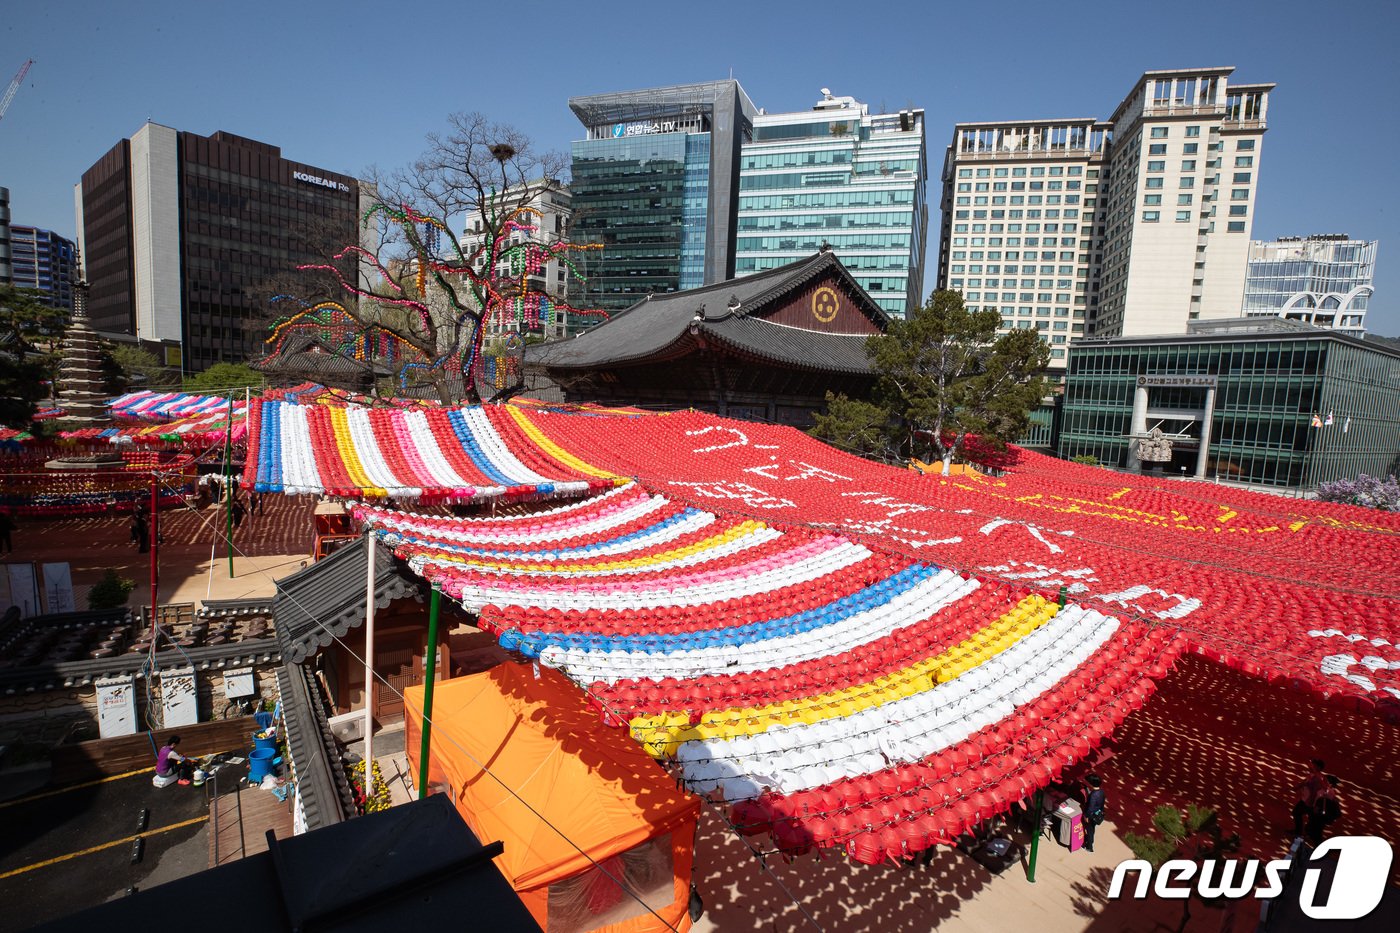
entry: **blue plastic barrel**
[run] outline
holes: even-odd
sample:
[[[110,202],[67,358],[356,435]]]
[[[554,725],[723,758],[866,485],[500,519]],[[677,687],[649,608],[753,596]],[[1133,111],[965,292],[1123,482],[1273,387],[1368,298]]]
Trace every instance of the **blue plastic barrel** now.
[[[261,737],[254,733],[254,749],[275,749],[277,745],[277,740],[276,736]]]
[[[261,783],[268,775],[272,773],[273,761],[276,756],[276,748],[256,748],[249,754],[249,774],[248,779],[250,784]]]

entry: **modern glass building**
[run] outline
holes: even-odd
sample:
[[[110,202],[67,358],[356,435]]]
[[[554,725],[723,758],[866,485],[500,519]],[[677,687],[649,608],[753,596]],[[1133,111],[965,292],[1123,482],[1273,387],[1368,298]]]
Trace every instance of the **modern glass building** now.
[[[221,131],[207,137],[148,122],[129,139],[121,140],[84,173],[74,192],[76,226],[83,271],[91,287],[88,307],[91,324],[99,332],[133,336],[161,354],[165,364],[195,374],[220,361],[240,362],[266,355],[267,309],[255,292],[275,276],[294,271],[298,264],[318,262],[347,244],[373,245],[359,223],[370,197],[355,178],[283,158],[279,147]],[[344,261],[342,272],[353,280],[357,273],[353,261]]]
[[[1107,466],[1141,469],[1161,468],[1165,473],[1284,487],[1313,488],[1319,483],[1365,474],[1383,476],[1400,469],[1400,351],[1289,320],[1236,319],[1193,323],[1186,335],[1092,338],[1071,344],[1058,451],[1063,458],[1090,453]],[[1159,464],[1143,464],[1141,443],[1155,427],[1173,443],[1169,461]]]
[[[736,192],[741,146],[749,138],[756,109],[738,82],[731,80],[571,98],[569,105],[586,129],[586,138],[572,143],[573,240],[582,243],[603,243],[604,249],[594,255],[584,254],[583,269],[586,281],[572,283],[571,300],[581,306],[614,310],[628,307],[651,293],[668,293],[733,278]]]
[[[72,241],[52,231],[21,225],[11,225],[10,230],[11,262],[12,266],[11,281],[17,287],[36,289],[46,294],[45,302],[52,307],[73,310],[73,284],[76,280],[76,247]]]
[[[923,269],[927,230],[925,113],[918,109],[871,116],[867,106],[850,97],[835,97],[823,88],[823,99],[810,111],[757,115],[753,120],[753,139],[742,147],[735,274],[742,276],[783,266],[829,246],[870,296],[888,313],[900,317],[923,301]]]
[[[1378,242],[1354,240],[1344,234],[1283,238],[1271,242],[1255,241],[1250,243],[1243,310],[1247,317],[1283,317],[1361,337],[1365,334],[1365,316],[1373,290],[1373,281]]]

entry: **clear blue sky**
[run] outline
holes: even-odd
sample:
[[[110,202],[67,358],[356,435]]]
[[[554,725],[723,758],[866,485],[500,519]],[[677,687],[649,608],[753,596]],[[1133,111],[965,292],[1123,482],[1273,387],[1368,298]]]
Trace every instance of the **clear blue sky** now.
[[[924,107],[930,142],[932,257],[937,245],[937,174],[955,121],[1108,115],[1143,70],[1234,64],[1239,82],[1276,82],[1261,164],[1255,239],[1336,231],[1381,241],[1370,330],[1400,336],[1400,191],[1395,166],[1400,156],[1400,69],[1394,51],[1400,36],[1400,3],[1360,0],[1337,5],[1299,2],[1052,5],[1018,0],[979,3],[905,2],[704,2],[480,3],[427,0],[413,4],[293,2],[9,2],[0,20],[0,88],[30,56],[38,61],[0,125],[0,184],[11,188],[13,221],[73,234],[72,186],[97,158],[148,120],[204,134],[221,129],[281,146],[287,157],[350,174],[408,163],[452,111],[476,110],[519,126],[547,148],[565,149],[582,131],[566,105],[568,96],[735,76],[768,111],[806,109],[824,86],[882,108]]]

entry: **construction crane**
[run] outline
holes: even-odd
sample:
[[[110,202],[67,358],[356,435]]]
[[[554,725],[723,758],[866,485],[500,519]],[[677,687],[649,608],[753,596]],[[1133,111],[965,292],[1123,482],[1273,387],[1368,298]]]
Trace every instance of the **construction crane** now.
[[[34,59],[28,59],[20,68],[0,101],[0,119],[2,119],[19,89],[27,73],[34,62]]]

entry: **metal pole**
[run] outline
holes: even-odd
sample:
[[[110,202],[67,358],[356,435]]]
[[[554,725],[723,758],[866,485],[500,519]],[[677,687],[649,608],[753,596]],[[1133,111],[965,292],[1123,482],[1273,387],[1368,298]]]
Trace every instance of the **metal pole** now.
[[[425,653],[425,686],[423,715],[421,733],[419,779],[417,788],[419,800],[426,796],[429,771],[430,737],[436,662],[438,647],[438,628],[440,612],[441,593],[434,585],[431,592],[428,638]]]
[[[1030,853],[1029,856],[1027,878],[1030,883],[1035,883],[1035,874],[1038,852],[1038,845],[1042,832],[1043,810],[1043,789],[1036,792],[1034,807],[1034,815]]]
[[[149,531],[150,541],[150,574],[151,608],[153,628],[157,617],[158,595],[158,559],[159,537],[158,500],[158,475],[153,471],[151,475],[151,497],[150,501],[151,509],[151,515]]]
[[[365,666],[364,771],[364,793],[367,801],[373,794],[374,790],[373,770],[372,735],[373,726],[374,642],[376,555],[376,536],[371,525],[366,525],[367,547],[365,651]]]
[[[233,520],[232,511],[234,488],[231,478],[231,443],[234,400],[234,396],[231,391],[229,398],[225,445],[223,474],[226,506],[226,540],[228,560],[228,573],[231,580],[234,576],[233,543]]]

